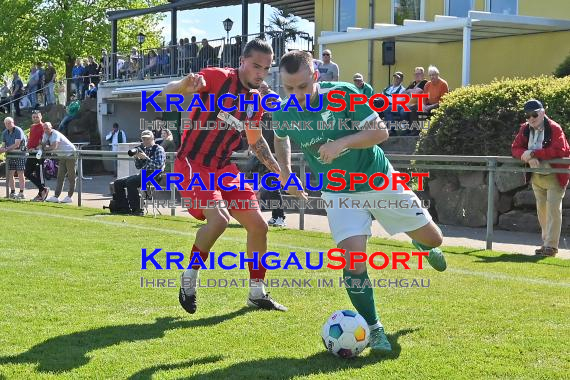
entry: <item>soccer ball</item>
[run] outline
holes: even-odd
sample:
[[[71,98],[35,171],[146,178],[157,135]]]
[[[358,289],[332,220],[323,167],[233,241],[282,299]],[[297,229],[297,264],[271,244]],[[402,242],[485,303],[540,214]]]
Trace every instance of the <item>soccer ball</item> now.
[[[333,313],[323,326],[321,334],[325,348],[333,354],[343,358],[351,358],[356,356],[362,352],[367,346],[369,341],[370,333],[368,325],[363,317],[359,314],[353,311],[347,310],[340,310]]]

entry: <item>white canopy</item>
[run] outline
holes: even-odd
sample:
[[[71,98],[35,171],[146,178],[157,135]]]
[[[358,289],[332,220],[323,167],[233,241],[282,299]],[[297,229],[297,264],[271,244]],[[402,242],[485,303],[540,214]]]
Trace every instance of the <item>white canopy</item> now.
[[[368,40],[392,40],[404,42],[433,43],[454,42],[463,40],[462,73],[462,85],[468,85],[470,81],[470,64],[471,40],[523,35],[549,32],[570,31],[570,20],[564,20],[525,16],[506,15],[494,13],[474,11],[469,11],[468,17],[463,18],[437,15],[433,22],[413,20],[405,20],[404,25],[384,24],[375,24],[374,29],[362,28],[350,28],[345,32],[331,32],[323,31],[318,39],[319,48],[322,54],[323,45],[337,43]]]

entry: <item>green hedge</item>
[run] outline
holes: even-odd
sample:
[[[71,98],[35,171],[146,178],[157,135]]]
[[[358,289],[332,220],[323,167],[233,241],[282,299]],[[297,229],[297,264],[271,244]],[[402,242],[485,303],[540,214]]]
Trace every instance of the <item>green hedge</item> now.
[[[486,85],[476,85],[460,88],[446,95],[431,119],[429,127],[422,132],[417,150],[417,154],[460,155],[510,155],[512,142],[524,118],[523,105],[528,99],[535,98],[541,101],[545,107],[547,116],[560,124],[569,138],[570,134],[570,77],[558,78],[544,76],[530,79],[510,79],[498,80]]]

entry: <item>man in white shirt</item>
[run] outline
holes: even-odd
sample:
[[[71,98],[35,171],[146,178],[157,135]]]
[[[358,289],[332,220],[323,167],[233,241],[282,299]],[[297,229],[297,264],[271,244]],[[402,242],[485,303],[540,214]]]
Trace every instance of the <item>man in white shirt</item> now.
[[[58,170],[56,190],[54,195],[46,199],[47,202],[62,203],[71,203],[75,188],[76,176],[76,160],[74,156],[76,149],[74,145],[60,132],[54,129],[50,122],[44,122],[43,127],[44,133],[42,137],[42,145],[43,151],[63,151],[62,153],[58,153],[58,161],[59,166]],[[64,178],[67,176],[69,184],[68,195],[60,201],[59,198],[63,189]]]
[[[322,61],[319,61],[317,68],[318,68],[319,75],[318,82],[325,81],[339,81],[339,69],[338,65],[331,60],[332,56],[332,52],[328,49],[325,49],[322,54]]]
[[[126,143],[127,141],[126,135],[124,131],[119,129],[118,123],[113,123],[113,125],[112,129],[106,136],[106,140],[110,143],[112,151],[117,151],[118,149],[118,144],[122,143]]]
[[[392,95],[397,94],[405,94],[405,89],[402,84],[404,76],[402,72],[398,71],[393,74],[392,79],[393,77],[392,85],[388,87],[383,90],[383,94],[388,98],[389,103],[389,107],[384,111],[383,115],[383,119],[389,121],[394,120],[394,115],[398,115],[401,108],[403,111],[403,109],[399,104],[398,111],[394,112],[392,110]]]
[[[118,123],[113,123],[112,129],[106,136],[106,141],[110,142],[112,152],[118,151],[118,147],[120,143],[127,143],[127,138],[124,130],[120,130]],[[117,160],[115,163],[115,174],[116,176],[118,162]]]
[[[393,81],[391,86],[389,86],[383,90],[383,94],[387,96],[390,102],[391,105],[392,102],[392,95],[395,94],[402,94],[405,92],[405,88],[402,85],[403,80],[404,76],[402,72],[397,71],[393,75]]]
[[[10,99],[10,90],[8,86],[7,87],[7,83],[4,79],[2,87],[0,89],[0,112],[5,113],[10,113],[10,104],[8,103]]]

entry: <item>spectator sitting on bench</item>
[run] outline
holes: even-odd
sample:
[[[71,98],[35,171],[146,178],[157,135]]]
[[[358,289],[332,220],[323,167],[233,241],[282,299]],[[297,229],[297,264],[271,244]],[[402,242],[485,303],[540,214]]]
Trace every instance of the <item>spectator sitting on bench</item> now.
[[[165,152],[163,148],[155,143],[153,132],[146,130],[141,133],[142,144],[136,148],[138,152],[134,155],[135,161],[135,167],[140,170],[144,169],[151,173],[156,169],[163,171],[165,164]],[[119,179],[114,182],[114,197],[118,204],[128,204],[130,213],[140,216],[144,215],[141,205],[140,195],[138,190],[141,186],[141,173]],[[155,176],[155,181],[159,180],[158,176]],[[127,193],[124,192],[126,187]]]
[[[355,73],[353,77],[353,81],[359,92],[360,93],[366,95],[368,99],[374,95],[374,91],[371,85],[365,82],[364,81],[363,75],[359,73]]]
[[[414,94],[423,94],[426,83],[429,81],[425,80],[425,71],[423,67],[416,67],[414,70],[414,81],[411,82],[405,90],[405,94],[411,97],[413,93]],[[406,104],[410,111],[410,112],[400,112],[401,120],[410,120],[410,113],[411,112],[417,112],[417,106],[418,102],[417,98],[413,98]]]
[[[432,65],[428,69],[428,74],[430,81],[426,83],[424,89],[424,93],[427,93],[429,95],[427,99],[424,99],[423,112],[429,114],[430,114],[432,110],[439,107],[440,100],[445,94],[449,92],[448,83],[442,78],[440,78],[438,68]]]
[[[404,76],[402,72],[397,71],[392,75],[393,80],[392,85],[384,89],[382,93],[388,98],[389,104],[388,108],[384,112],[384,120],[389,121],[393,121],[395,116],[400,114],[397,112],[392,112],[392,95],[397,94],[403,94],[405,89],[402,85],[403,80]],[[402,106],[398,104],[398,111],[403,110]]]

